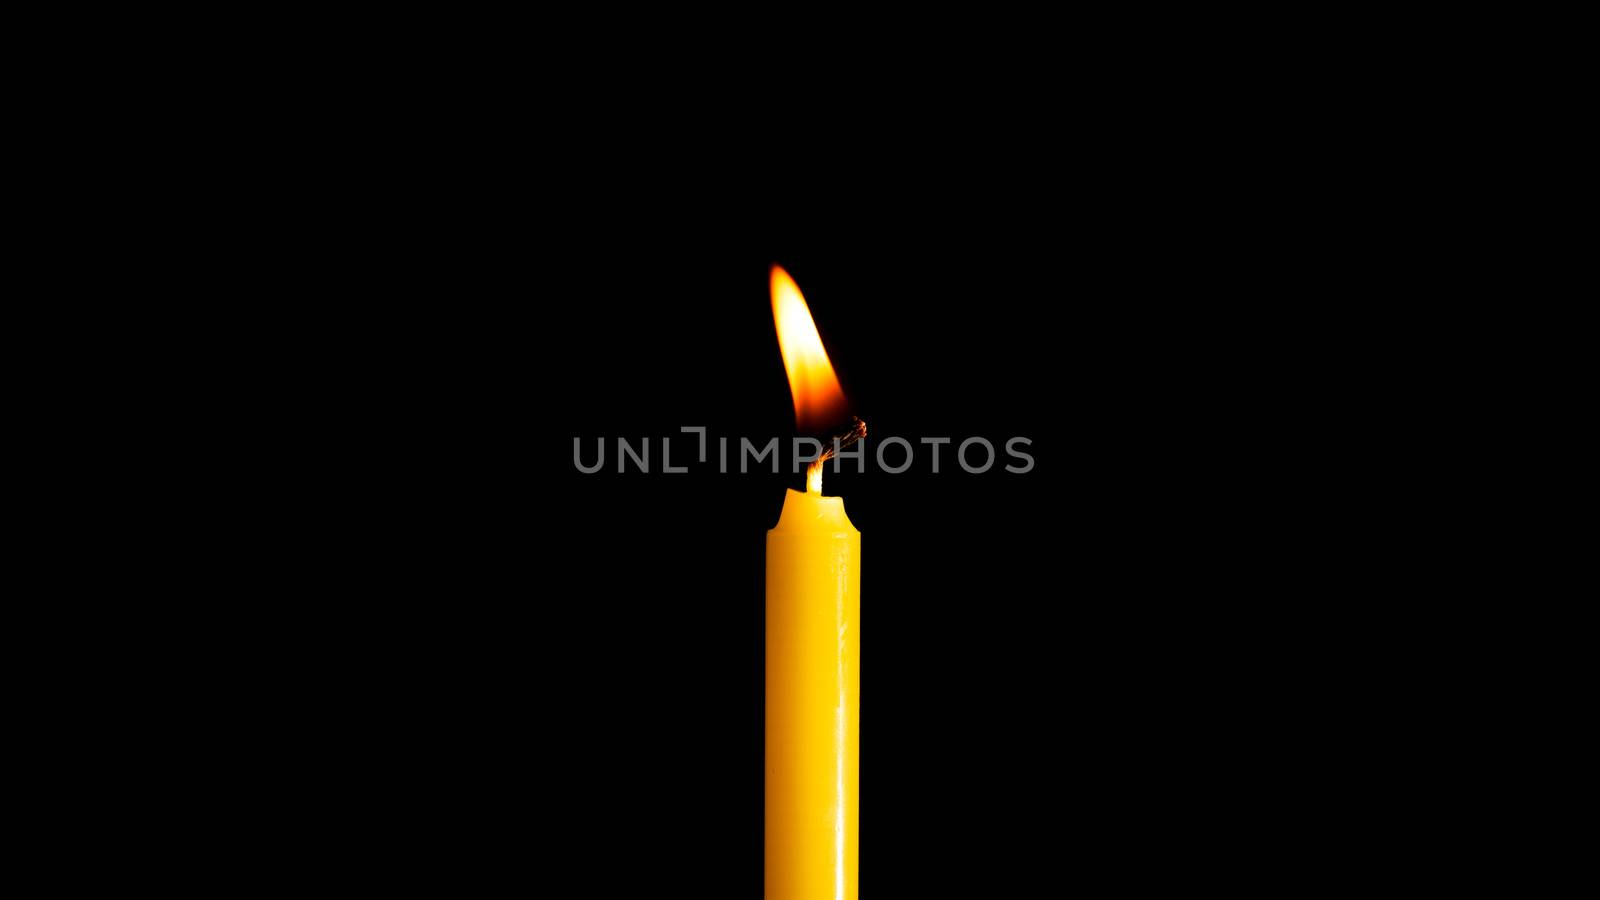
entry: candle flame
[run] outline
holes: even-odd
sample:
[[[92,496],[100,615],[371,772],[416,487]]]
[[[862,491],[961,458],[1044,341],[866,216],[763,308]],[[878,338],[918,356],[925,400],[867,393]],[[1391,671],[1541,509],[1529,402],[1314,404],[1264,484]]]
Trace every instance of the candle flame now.
[[[807,305],[796,283],[782,267],[773,265],[770,276],[773,311],[781,351],[792,393],[798,430],[803,434],[819,434],[840,422],[848,415],[848,405]]]

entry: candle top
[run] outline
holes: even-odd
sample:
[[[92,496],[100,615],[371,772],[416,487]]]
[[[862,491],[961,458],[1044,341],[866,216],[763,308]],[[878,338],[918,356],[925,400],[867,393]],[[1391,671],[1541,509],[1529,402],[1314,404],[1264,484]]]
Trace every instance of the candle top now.
[[[821,534],[848,534],[859,533],[846,515],[842,497],[807,493],[789,489],[778,521],[772,530],[786,532],[809,532]]]

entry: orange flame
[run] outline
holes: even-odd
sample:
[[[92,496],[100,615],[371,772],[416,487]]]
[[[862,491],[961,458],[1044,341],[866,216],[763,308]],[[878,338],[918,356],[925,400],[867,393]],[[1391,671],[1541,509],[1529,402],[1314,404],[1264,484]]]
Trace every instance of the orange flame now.
[[[796,283],[782,267],[775,265],[771,269],[770,280],[773,310],[781,351],[793,397],[797,427],[802,434],[820,433],[842,421],[848,414],[847,402],[822,343],[808,307]]]

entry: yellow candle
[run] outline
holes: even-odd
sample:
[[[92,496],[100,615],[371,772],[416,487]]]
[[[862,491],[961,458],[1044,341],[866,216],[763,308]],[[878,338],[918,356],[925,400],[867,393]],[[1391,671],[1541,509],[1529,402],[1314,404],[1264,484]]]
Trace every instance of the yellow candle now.
[[[842,498],[789,490],[777,526],[767,534],[766,583],[766,774],[765,900],[853,900],[857,897],[860,649],[859,613],[860,535],[845,515]]]
[[[806,493],[788,490],[777,526],[768,532],[766,549],[765,900],[853,900],[857,897],[860,671],[860,535],[845,514],[842,498],[821,495],[822,466],[819,460],[808,472]],[[838,423],[848,407],[802,295],[788,274],[775,265],[771,277],[774,316],[801,432],[813,434]],[[864,433],[864,426],[856,419],[854,437]]]

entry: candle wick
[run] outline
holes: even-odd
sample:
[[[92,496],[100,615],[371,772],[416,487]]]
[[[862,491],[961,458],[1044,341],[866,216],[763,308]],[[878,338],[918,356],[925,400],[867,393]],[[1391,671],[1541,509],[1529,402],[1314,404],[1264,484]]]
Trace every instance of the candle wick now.
[[[864,437],[868,431],[864,421],[858,417],[852,416],[848,428],[835,434],[821,452],[818,458],[810,464],[807,470],[807,490],[809,494],[821,495],[823,464],[837,453]]]

